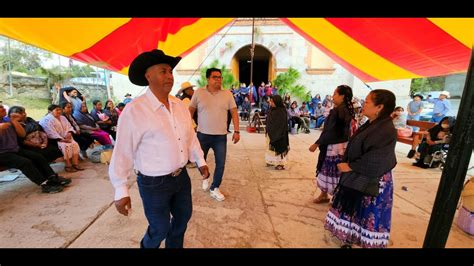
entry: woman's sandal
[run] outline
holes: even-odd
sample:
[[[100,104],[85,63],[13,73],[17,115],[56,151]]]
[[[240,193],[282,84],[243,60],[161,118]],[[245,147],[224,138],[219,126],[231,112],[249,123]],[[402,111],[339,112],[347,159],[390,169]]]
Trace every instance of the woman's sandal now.
[[[279,165],[274,168],[277,170],[285,170],[284,166],[280,165]]]
[[[75,170],[80,171],[81,171],[86,169],[79,167],[79,165],[74,165],[72,166]]]
[[[72,166],[66,166],[65,169],[66,172],[77,172],[77,170]]]

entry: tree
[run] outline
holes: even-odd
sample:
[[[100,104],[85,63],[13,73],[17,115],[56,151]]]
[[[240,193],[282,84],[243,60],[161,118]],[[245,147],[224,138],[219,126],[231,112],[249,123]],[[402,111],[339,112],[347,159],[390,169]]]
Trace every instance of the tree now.
[[[273,85],[278,87],[278,92],[281,96],[288,92],[292,96],[294,96],[304,101],[308,101],[311,100],[310,92],[306,88],[305,86],[299,84],[295,84],[301,76],[299,72],[295,68],[290,67],[286,73],[282,73],[278,74],[276,78],[273,82]]]
[[[439,77],[435,77],[421,78],[412,79],[410,89],[410,95],[414,94],[419,93],[423,94],[429,91],[440,91],[444,89],[445,85],[445,79],[444,75]]]
[[[223,79],[222,80],[222,87],[225,89],[230,89],[232,85],[235,85],[236,83],[231,71],[227,69],[225,65],[220,63],[217,59],[212,62],[208,66],[201,68],[200,73],[200,77],[197,81],[198,86],[200,87],[204,87],[207,85],[206,70],[210,68],[217,68],[221,70]]]

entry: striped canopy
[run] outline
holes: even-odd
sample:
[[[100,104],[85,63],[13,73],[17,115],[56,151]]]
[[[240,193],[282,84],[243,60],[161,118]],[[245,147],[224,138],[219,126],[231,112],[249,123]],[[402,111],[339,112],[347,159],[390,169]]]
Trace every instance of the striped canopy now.
[[[474,19],[470,18],[281,18],[281,20],[353,74],[365,82],[435,76],[466,72],[474,40]],[[68,57],[124,74],[128,74],[128,67],[133,59],[142,52],[157,48],[173,56],[185,56],[207,39],[227,25],[234,18],[0,18],[0,34]]]

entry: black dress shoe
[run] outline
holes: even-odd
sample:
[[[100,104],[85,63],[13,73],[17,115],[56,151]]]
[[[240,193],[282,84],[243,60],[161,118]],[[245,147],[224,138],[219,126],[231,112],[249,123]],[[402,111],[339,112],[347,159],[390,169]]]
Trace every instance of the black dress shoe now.
[[[49,179],[47,183],[53,185],[57,185],[66,186],[70,184],[71,183],[71,179],[65,178],[61,176],[57,175]]]
[[[410,150],[408,154],[407,155],[408,158],[413,158],[416,152],[415,150]]]

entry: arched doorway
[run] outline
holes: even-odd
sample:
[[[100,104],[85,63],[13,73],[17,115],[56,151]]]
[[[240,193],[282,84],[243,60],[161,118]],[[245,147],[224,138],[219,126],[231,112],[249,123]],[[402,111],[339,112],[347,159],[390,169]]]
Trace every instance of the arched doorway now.
[[[268,49],[261,45],[255,45],[253,68],[253,79],[254,85],[259,86],[261,82],[266,82],[271,81],[275,78],[274,75],[274,59],[272,53]],[[251,45],[246,45],[239,49],[235,54],[232,60],[232,68],[234,77],[242,83],[243,82],[248,85],[250,82],[250,70],[251,66],[250,61],[250,49]]]

